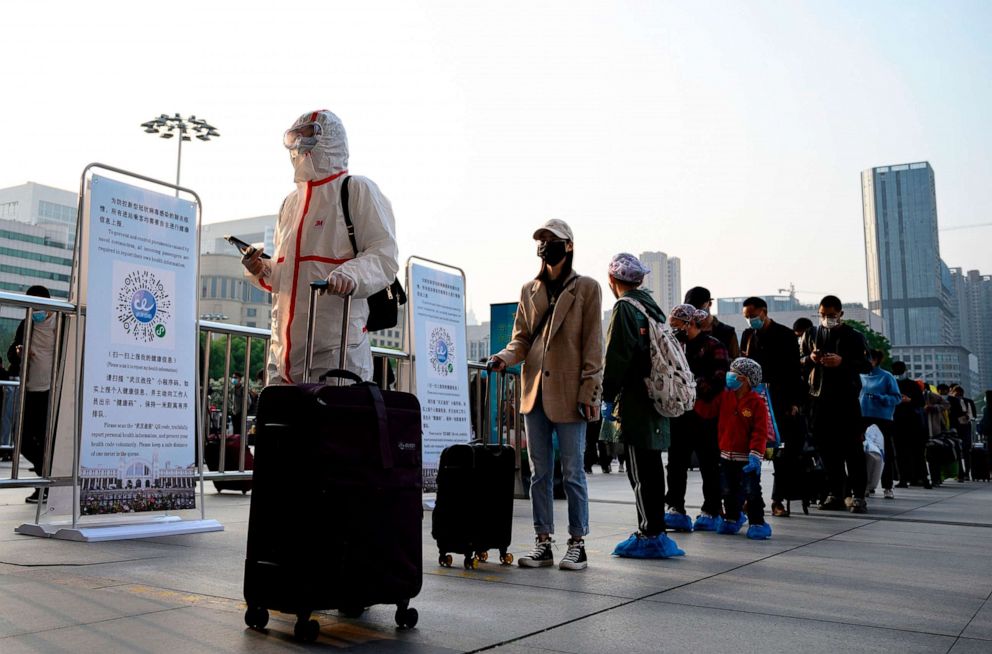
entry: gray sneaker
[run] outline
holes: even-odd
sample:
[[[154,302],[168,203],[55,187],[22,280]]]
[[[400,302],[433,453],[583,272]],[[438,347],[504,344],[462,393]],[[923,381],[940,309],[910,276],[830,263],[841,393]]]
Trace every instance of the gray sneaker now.
[[[545,567],[554,565],[551,539],[543,541],[536,539],[534,548],[527,554],[518,559],[518,565],[521,567]]]
[[[587,568],[587,560],[584,545],[584,539],[568,539],[568,549],[566,553],[559,564],[559,568],[563,570],[579,570]]]

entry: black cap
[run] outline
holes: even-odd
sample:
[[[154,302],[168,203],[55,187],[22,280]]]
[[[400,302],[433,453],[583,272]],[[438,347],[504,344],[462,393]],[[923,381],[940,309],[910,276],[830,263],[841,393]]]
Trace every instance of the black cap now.
[[[26,295],[36,297],[46,298],[50,299],[50,293],[48,289],[44,286],[40,285],[34,285],[26,290]]]
[[[713,301],[709,290],[703,287],[698,286],[689,289],[686,293],[684,299],[684,303],[692,305],[698,309],[701,309],[708,302]]]

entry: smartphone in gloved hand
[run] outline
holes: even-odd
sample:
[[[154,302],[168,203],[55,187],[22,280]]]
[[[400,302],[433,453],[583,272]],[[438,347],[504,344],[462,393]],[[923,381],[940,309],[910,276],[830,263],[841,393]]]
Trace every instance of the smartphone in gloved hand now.
[[[241,254],[245,257],[249,256],[255,252],[256,248],[250,244],[232,235],[224,235],[223,238],[237,248]],[[270,255],[264,252],[260,256],[261,259],[271,259]]]

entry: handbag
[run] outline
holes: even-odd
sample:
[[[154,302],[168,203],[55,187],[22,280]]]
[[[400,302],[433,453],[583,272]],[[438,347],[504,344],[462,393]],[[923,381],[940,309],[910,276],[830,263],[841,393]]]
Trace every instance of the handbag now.
[[[369,332],[379,331],[395,327],[398,323],[399,307],[407,302],[407,296],[399,280],[395,276],[393,281],[385,288],[367,298],[369,310],[366,327]],[[352,177],[348,176],[343,179],[341,190],[341,200],[347,232],[354,251],[357,258],[359,251],[355,235],[355,228],[350,216],[349,197],[349,182]]]

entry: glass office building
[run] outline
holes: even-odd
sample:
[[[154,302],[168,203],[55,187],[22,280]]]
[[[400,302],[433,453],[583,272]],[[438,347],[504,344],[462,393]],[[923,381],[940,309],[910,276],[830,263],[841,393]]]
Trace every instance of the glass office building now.
[[[883,318],[892,345],[949,345],[953,337],[951,300],[954,294],[949,268],[940,260],[934,171],[927,161],[908,164],[877,167],[862,172],[863,213],[866,254],[869,310]]]

